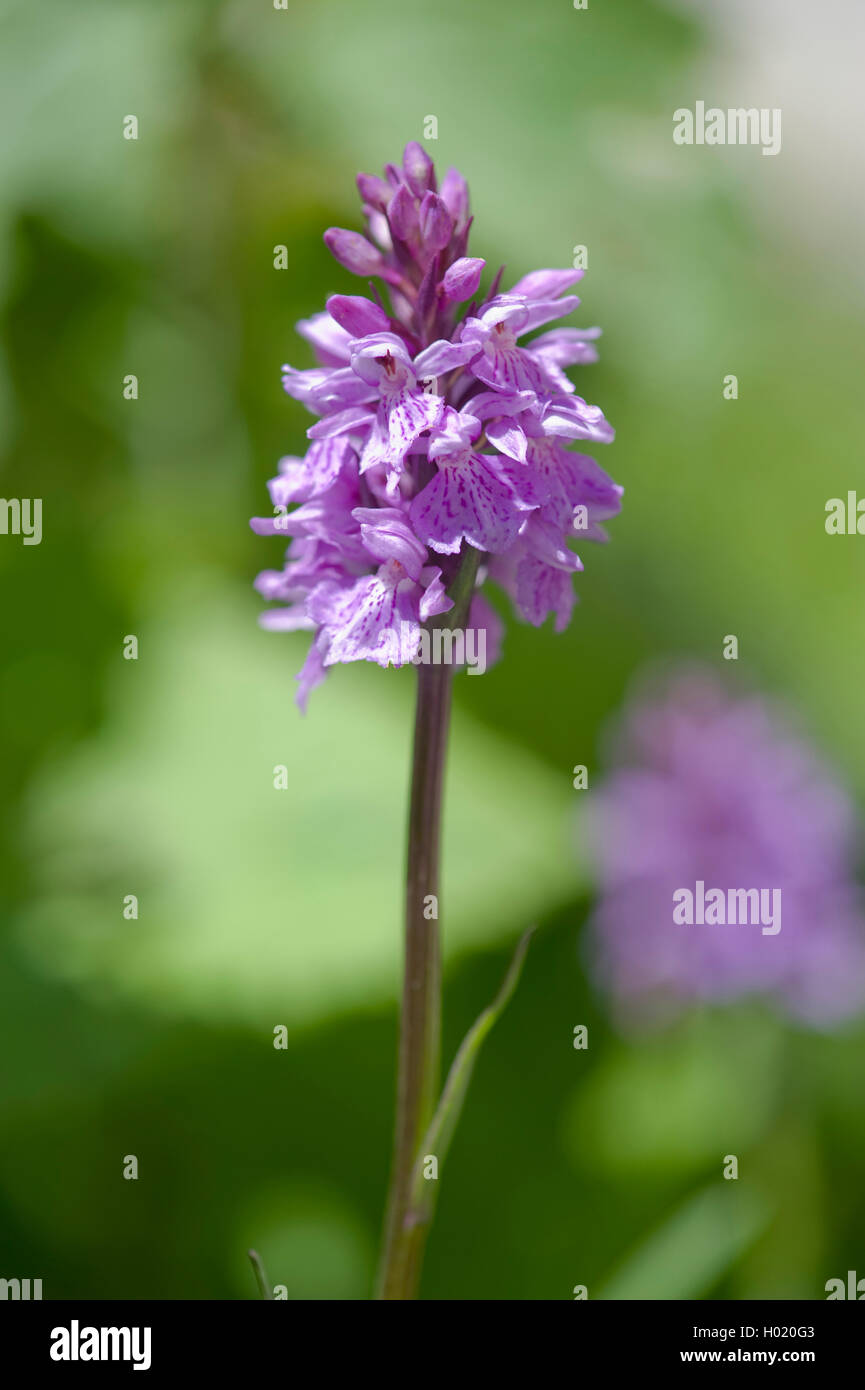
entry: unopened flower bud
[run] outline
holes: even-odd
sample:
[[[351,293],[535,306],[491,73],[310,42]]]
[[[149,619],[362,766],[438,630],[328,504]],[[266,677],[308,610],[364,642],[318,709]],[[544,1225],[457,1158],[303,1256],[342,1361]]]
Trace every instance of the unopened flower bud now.
[[[338,228],[329,228],[324,234],[324,241],[331,253],[337,261],[352,273],[364,276],[379,274],[383,264],[381,253],[361,234],[350,230]]]
[[[453,221],[443,200],[436,194],[430,192],[425,195],[421,204],[419,216],[420,232],[426,250],[433,253],[445,248],[449,243],[453,228]]]
[[[403,168],[407,182],[414,193],[420,197],[432,187],[434,165],[423,146],[415,141],[407,143],[404,151]]]
[[[349,296],[336,294],[327,299],[327,309],[333,319],[353,337],[358,337],[389,330],[390,322],[384,311],[372,301],[361,296]]]
[[[405,184],[401,184],[387,206],[387,215],[393,237],[407,243],[418,230],[418,212],[416,203]]]
[[[482,272],[486,264],[485,260],[479,258],[465,257],[453,262],[446,272],[441,283],[441,289],[445,299],[451,302],[460,302],[470,299],[477,292]]]
[[[456,169],[450,168],[442,181],[440,195],[459,229],[463,226],[468,217],[469,207],[469,195],[467,183],[463,176]]]

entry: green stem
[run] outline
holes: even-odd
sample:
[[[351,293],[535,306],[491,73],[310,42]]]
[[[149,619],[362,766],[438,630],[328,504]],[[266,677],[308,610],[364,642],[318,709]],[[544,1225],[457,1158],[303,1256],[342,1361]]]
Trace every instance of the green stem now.
[[[441,955],[438,915],[439,889],[439,852],[443,783],[451,703],[452,666],[444,664],[419,664],[409,816],[405,911],[404,975],[400,1027],[396,1113],[392,1167],[377,1297],[387,1300],[410,1300],[417,1296],[428,1224],[412,1222],[412,1179],[417,1152],[431,1121],[437,1101],[440,1069]],[[467,547],[458,574],[449,592],[454,607],[431,622],[430,626],[464,628],[480,557],[477,551]]]

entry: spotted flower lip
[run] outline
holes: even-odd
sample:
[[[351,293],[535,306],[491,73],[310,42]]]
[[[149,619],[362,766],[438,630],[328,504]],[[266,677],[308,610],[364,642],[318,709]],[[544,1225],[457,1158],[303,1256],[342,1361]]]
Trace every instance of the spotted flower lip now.
[[[425,567],[414,580],[397,559],[390,559],[380,566],[375,574],[359,579],[349,588],[327,581],[314,589],[309,605],[310,617],[324,628],[333,627],[333,634],[322,649],[322,663],[325,668],[336,663],[366,660],[384,666],[392,664],[394,648],[392,634],[399,633],[402,645],[419,637],[421,624],[452,606],[441,584],[441,571],[435,567]]]
[[[412,500],[408,514],[416,533],[433,551],[456,555],[464,541],[484,552],[495,554],[505,551],[516,539],[523,525],[526,513],[539,505],[540,496],[527,470],[520,470],[500,455],[475,452],[471,437],[480,432],[480,422],[473,416],[462,417],[448,406],[441,428],[430,444],[428,457],[437,464],[437,470],[430,482]]]
[[[406,659],[392,638],[449,611],[449,589],[470,549],[481,552],[472,606],[499,647],[502,626],[479,588],[494,585],[507,594],[522,619],[538,626],[552,615],[556,631],[568,626],[575,600],[571,579],[583,566],[571,547],[575,541],[607,539],[601,524],[620,510],[622,489],[573,444],[609,443],[614,433],[600,408],[583,400],[565,369],[596,362],[599,328],[550,327],[580,305],[572,290],[585,273],[577,269],[534,269],[502,291],[502,270],[481,290],[487,261],[468,252],[471,218],[467,182],[454,168],[439,181],[425,146],[409,141],[400,165],[388,164],[381,175],[360,173],[357,180],[367,230],[329,227],[323,239],[339,265],[364,281],[360,293],[332,293],[324,310],[300,321],[298,331],[314,353],[316,366],[283,366],[284,392],[313,415],[305,456],[286,455],[269,487],[273,515],[251,521],[257,534],[281,537],[288,543],[283,570],[264,570],[256,584],[263,597],[281,606],[262,614],[262,625],[275,630],[311,630],[314,639],[300,678],[300,706],[332,665],[358,660],[400,665]]]

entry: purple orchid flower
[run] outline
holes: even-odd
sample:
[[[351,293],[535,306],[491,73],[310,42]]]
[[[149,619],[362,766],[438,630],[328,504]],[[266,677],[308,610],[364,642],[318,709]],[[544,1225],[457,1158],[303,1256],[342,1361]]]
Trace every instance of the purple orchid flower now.
[[[590,457],[573,451],[573,444],[607,444],[614,435],[601,410],[580,397],[564,369],[596,361],[597,328],[549,327],[580,303],[570,291],[583,275],[581,270],[542,269],[525,274],[507,293],[498,292],[499,273],[485,299],[478,290],[486,262],[468,254],[469,202],[466,181],[453,169],[439,182],[424,146],[411,142],[400,165],[357,177],[368,231],[329,228],[324,240],[342,267],[383,287],[364,294],[332,294],[324,311],[301,321],[297,328],[315,352],[316,367],[283,367],[284,390],[315,416],[305,457],[286,456],[269,486],[274,516],[253,521],[257,533],[284,537],[288,545],[283,571],[266,570],[258,579],[261,595],[280,605],[261,619],[269,629],[313,631],[313,646],[301,679],[300,701],[334,663],[360,660],[399,665],[413,658],[394,640],[447,610],[441,606],[466,556],[477,551],[474,612],[492,612],[478,591],[487,581],[505,590],[523,619],[538,626],[552,613],[557,631],[567,626],[575,602],[571,579],[583,566],[571,547],[579,540],[606,540],[602,524],[620,510],[622,491]]]

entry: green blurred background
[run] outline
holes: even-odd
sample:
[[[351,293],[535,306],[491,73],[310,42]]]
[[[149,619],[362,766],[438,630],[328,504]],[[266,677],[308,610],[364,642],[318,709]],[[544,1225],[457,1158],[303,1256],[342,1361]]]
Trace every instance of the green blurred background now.
[[[45,499],[41,546],[2,536],[2,934],[0,946],[0,1275],[43,1278],[45,1297],[255,1298],[246,1249],[254,1244],[291,1298],[366,1298],[372,1278],[390,1145],[403,832],[413,673],[345,667],[314,694],[305,720],[292,705],[304,641],[260,632],[251,580],[280,550],[247,530],[281,454],[302,450],[308,416],[280,390],[279,366],[312,363],[292,324],[353,284],[322,247],[324,226],[358,226],[355,170],[377,171],[437,116],[436,164],[458,164],[473,189],[473,253],[517,276],[590,251],[577,322],[604,326],[600,365],[582,371],[579,390],[602,405],[619,436],[601,460],[627,492],[609,547],[587,550],[576,619],[563,637],[509,623],[503,662],[480,680],[458,678],[445,844],[446,1056],[494,991],[519,932],[540,922],[519,992],[483,1054],[446,1170],[422,1290],[428,1299],[570,1298],[577,1283],[593,1297],[822,1298],[825,1280],[865,1266],[861,1025],[823,1036],[792,1030],[758,1007],[694,1013],[653,1039],[620,1038],[582,968],[579,939],[592,893],[571,769],[581,762],[599,779],[605,723],[644,663],[687,653],[720,667],[723,635],[738,634],[742,671],[795,706],[859,798],[864,794],[862,541],[825,535],[825,500],[863,489],[860,217],[849,125],[857,20],[854,4],[758,6],[615,0],[463,3],[233,0],[3,0],[0,280],[3,495]],[[695,103],[784,107],[783,152],[674,147],[672,111]],[[740,1156],[740,1182],[719,1181],[725,1153]],[[125,635],[138,635],[139,661],[122,660]],[[739,400],[723,400],[725,374],[739,376]],[[121,1177],[126,1154],[139,1157],[138,1182]],[[276,764],[289,767],[290,790],[273,790]],[[589,1051],[571,1046],[578,1023],[589,1025]],[[121,138],[126,114],[140,120],[138,141]],[[139,919],[123,919],[124,895],[139,896]],[[272,267],[277,244],[289,247],[289,270]],[[139,377],[139,399],[122,398],[128,373]]]

